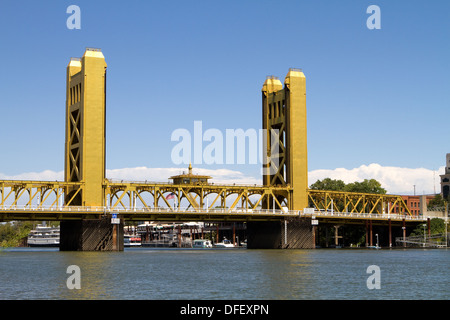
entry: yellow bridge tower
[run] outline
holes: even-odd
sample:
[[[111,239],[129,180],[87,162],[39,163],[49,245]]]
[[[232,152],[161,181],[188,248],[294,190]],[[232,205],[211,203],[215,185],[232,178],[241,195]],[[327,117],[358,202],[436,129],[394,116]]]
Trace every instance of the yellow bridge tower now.
[[[291,210],[303,210],[308,207],[308,178],[307,155],[307,129],[305,76],[301,70],[291,68],[284,79],[284,88],[278,77],[272,76],[267,77],[262,89],[262,126],[266,135],[263,159],[263,185],[269,187],[284,186],[290,189],[287,199],[287,208]],[[254,248],[308,248],[313,247],[314,238],[314,231],[309,220],[297,218],[280,222],[247,222],[248,238],[248,248]],[[279,195],[274,198],[269,198],[265,206],[274,208],[275,204],[283,202],[283,196]]]
[[[67,68],[66,119],[65,164],[65,182],[83,182],[83,187],[72,204],[80,206],[104,206],[102,186],[105,178],[105,121],[106,99],[106,63],[102,52],[98,49],[87,48],[82,59],[72,58]]]
[[[263,165],[263,183],[267,186],[290,186],[293,190],[288,200],[288,207],[292,210],[302,210],[308,206],[308,178],[307,155],[307,126],[305,76],[300,69],[290,69],[284,80],[284,88],[278,78],[273,76],[267,77],[262,89],[263,128],[266,133],[266,140],[265,161]]]
[[[73,186],[68,192],[66,198],[66,203],[71,199],[70,206],[100,207],[105,205],[104,189],[105,173],[106,107],[106,71],[107,65],[100,49],[87,48],[82,58],[72,58],[67,68],[66,111],[65,167],[65,182],[74,182],[82,184]],[[123,236],[123,228],[112,225],[106,218],[102,220],[61,221],[61,250],[120,250]]]

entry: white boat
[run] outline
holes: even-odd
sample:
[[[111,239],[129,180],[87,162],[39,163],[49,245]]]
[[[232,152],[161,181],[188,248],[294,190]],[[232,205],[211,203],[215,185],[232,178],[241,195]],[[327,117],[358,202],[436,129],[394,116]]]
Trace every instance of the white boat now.
[[[224,238],[222,242],[218,243],[217,243],[213,246],[220,248],[234,248],[234,247],[233,243],[229,240],[225,238]]]
[[[46,226],[47,225],[38,224],[34,230],[31,230],[28,236],[27,241],[28,246],[33,247],[58,247],[60,243],[60,227]]]
[[[207,240],[197,239],[193,241],[193,243],[192,247],[195,248],[212,248],[212,244],[210,240]]]
[[[124,237],[124,247],[134,247],[141,246],[142,244],[141,237],[136,235],[125,234]]]

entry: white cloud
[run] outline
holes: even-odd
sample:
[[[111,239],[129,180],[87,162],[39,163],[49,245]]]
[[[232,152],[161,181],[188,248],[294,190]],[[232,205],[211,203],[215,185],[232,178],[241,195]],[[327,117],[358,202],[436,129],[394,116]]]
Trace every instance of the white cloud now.
[[[60,181],[64,180],[64,171],[61,171],[57,172],[49,170],[44,170],[46,171],[38,172],[31,172],[14,175],[11,176],[0,173],[0,179],[3,180],[19,180],[50,181],[56,181],[56,180]]]
[[[391,167],[383,166],[375,164],[363,165],[357,168],[349,169],[342,168],[313,170],[309,172],[309,184],[313,183],[319,179],[323,179],[328,177],[332,179],[340,179],[347,183],[369,179],[377,179],[390,194],[413,194],[415,184],[416,188],[416,194],[430,194],[435,192],[440,192],[440,179],[439,174],[444,174],[444,167],[440,167],[436,173],[432,170],[424,168],[413,168]],[[158,168],[136,167],[134,168],[111,169],[106,171],[106,176],[111,179],[135,181],[152,181],[167,182],[169,177],[180,174],[188,169],[180,168]],[[212,169],[194,168],[194,174],[208,175],[213,177],[212,182],[216,183],[233,184],[255,184],[260,185],[262,181],[261,177],[256,177],[247,175],[239,171],[226,169]],[[56,172],[49,170],[41,172],[32,172],[9,176],[0,173],[0,179],[5,180],[37,180],[48,181],[63,180],[64,176],[63,171]]]
[[[328,177],[332,179],[339,179],[347,183],[358,181],[362,181],[365,179],[374,179],[380,182],[382,187],[386,189],[389,194],[413,194],[415,184],[416,195],[423,194],[430,194],[436,192],[440,193],[440,179],[439,174],[444,174],[444,167],[440,167],[437,172],[424,168],[408,168],[383,166],[374,163],[367,165],[363,165],[357,168],[349,169],[339,168],[328,170],[314,170],[309,173],[309,185],[320,179],[321,180]]]

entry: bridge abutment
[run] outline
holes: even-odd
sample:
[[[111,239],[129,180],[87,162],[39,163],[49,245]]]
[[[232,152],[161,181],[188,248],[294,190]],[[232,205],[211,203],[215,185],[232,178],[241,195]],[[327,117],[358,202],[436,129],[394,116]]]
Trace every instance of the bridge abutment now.
[[[311,249],[315,248],[315,233],[310,218],[291,218],[283,221],[247,222],[247,248],[252,249]]]
[[[61,221],[60,228],[60,251],[124,251],[124,234],[123,221],[119,224],[111,224],[111,218],[106,218],[91,220],[79,220],[71,221],[69,220]]]

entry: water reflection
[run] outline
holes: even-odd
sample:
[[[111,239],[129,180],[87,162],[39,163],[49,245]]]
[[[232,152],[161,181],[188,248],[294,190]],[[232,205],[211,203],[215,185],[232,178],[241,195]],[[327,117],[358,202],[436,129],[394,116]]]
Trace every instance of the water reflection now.
[[[312,284],[314,268],[313,261],[311,257],[311,251],[305,250],[263,250],[254,253],[254,258],[258,258],[256,266],[261,272],[259,287],[261,297],[265,299],[280,299],[284,300],[291,299],[309,299],[313,296],[315,296],[314,287]]]
[[[117,265],[122,258],[121,253],[113,252],[61,252],[61,258],[58,270],[63,270],[64,274],[59,282],[60,284],[56,299],[117,299],[121,297],[114,296],[114,283],[118,283],[117,274]],[[81,275],[81,289],[68,289],[66,284],[67,278],[71,275],[66,273],[67,267],[71,265],[76,265],[80,267]]]
[[[446,275],[450,256],[448,250],[372,250],[356,249],[352,250],[334,249],[306,250],[184,249],[157,249],[137,248],[119,252],[64,252],[45,250],[6,250],[0,253],[0,299],[186,299],[190,300],[211,299],[221,300],[270,299],[294,300],[301,299],[449,299],[449,280]],[[381,270],[381,290],[369,290],[366,285],[367,275],[366,270],[369,265],[378,265]],[[81,289],[67,289],[66,282],[69,276],[66,272],[69,265],[78,265],[81,270]]]

